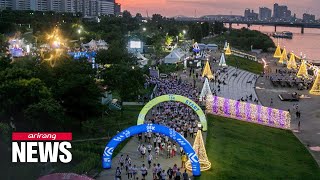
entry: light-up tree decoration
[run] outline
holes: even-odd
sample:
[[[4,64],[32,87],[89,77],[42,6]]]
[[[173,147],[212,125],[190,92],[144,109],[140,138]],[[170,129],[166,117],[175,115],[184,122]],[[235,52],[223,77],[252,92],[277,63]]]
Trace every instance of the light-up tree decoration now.
[[[204,99],[208,96],[212,96],[212,94],[210,86],[207,78],[206,77],[201,93],[199,99],[200,101],[204,101],[202,100]]]
[[[289,60],[287,64],[287,68],[290,69],[296,69],[297,67],[296,61],[295,60],[295,56],[293,52],[291,52],[291,55]]]
[[[298,77],[302,78],[301,77],[307,78],[310,76],[308,74],[306,62],[303,60],[301,60],[301,64],[299,70],[297,74],[297,78]]]
[[[224,49],[225,50],[226,50],[228,46],[227,40],[226,42],[225,40]]]
[[[259,105],[253,104],[247,102],[237,101],[221,97],[211,96],[206,99],[206,112],[212,114],[232,118],[258,124],[279,128],[286,129],[290,129],[290,125],[291,117],[289,112]]]
[[[275,52],[273,57],[276,58],[280,58],[282,55],[280,45],[278,44]]]
[[[200,166],[200,170],[203,171],[209,170],[211,167],[211,163],[208,159],[206,152],[206,150],[204,144],[201,130],[198,130],[193,146],[193,148],[195,151],[199,159]],[[192,171],[192,167],[189,159],[186,163],[186,169],[190,171]],[[199,124],[200,126],[201,128],[201,124]]]
[[[224,53],[222,53],[220,58],[219,65],[220,66],[224,66],[222,67],[227,66]]]
[[[232,54],[231,51],[229,43],[228,43],[227,47],[225,51],[225,55],[231,55]]]
[[[209,64],[209,61],[207,60],[205,67],[202,74],[202,77],[206,77],[210,80],[214,78],[214,77]]]
[[[282,64],[286,63],[287,59],[288,61],[287,53],[285,47],[284,48],[282,54],[280,58],[279,63]]]
[[[320,95],[320,71],[318,70],[316,78],[312,87],[310,91],[310,94],[316,95]]]

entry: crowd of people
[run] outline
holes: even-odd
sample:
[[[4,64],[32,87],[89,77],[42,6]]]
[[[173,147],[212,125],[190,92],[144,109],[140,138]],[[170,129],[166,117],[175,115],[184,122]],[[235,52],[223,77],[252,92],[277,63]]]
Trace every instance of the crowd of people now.
[[[148,173],[152,173],[152,178],[155,180],[175,179],[173,180],[188,180],[189,178],[185,164],[188,159],[182,148],[167,136],[157,133],[146,132],[146,133],[137,135],[139,143],[137,149],[140,155],[142,162],[141,168],[131,162],[131,158],[127,155],[125,158],[122,154],[119,160],[119,166],[116,171],[116,178],[121,179],[122,172],[125,171],[128,178],[136,180],[137,178],[142,177],[142,179],[146,179]],[[178,102],[171,101],[161,103],[152,109],[150,114],[146,118],[145,123],[149,123],[163,125],[173,129],[185,137],[193,139],[198,130],[199,130],[198,125],[199,120],[198,117],[192,109],[186,105]],[[175,75],[171,75],[165,78],[155,78],[151,77],[147,79],[147,84],[157,85],[156,92],[154,92],[155,97],[168,94],[182,95],[198,103],[199,93],[192,84],[183,81]],[[176,157],[179,154],[181,161],[181,167],[175,164],[167,169],[162,168],[161,164],[156,162],[158,158],[167,158],[167,159]]]

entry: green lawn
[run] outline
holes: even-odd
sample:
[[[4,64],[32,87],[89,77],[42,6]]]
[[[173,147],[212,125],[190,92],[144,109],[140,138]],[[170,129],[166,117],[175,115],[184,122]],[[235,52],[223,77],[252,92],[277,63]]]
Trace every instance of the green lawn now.
[[[308,151],[290,131],[276,129],[220,117],[212,116],[208,116],[208,130],[206,146],[207,153],[213,167],[208,171],[203,172],[200,178],[201,180],[222,179],[284,179],[288,180],[297,179],[306,179],[311,180],[320,178],[320,169]]]
[[[239,57],[232,55],[228,56],[226,56],[226,61],[227,65],[235,67],[239,67],[237,68],[241,69],[257,74],[261,74],[263,72],[264,68],[263,69],[263,64],[257,63],[259,62],[254,61]]]
[[[96,119],[91,123],[87,123],[85,128],[87,132],[83,131],[81,137],[81,133],[78,133],[74,140],[86,139],[87,138],[108,137],[112,137],[116,135],[117,131],[121,131],[129,127],[137,124],[137,118],[142,106],[124,106],[122,113],[119,111],[115,111],[108,115],[106,115],[101,119]],[[55,166],[56,172],[73,172],[77,173],[92,172],[98,172],[102,170],[101,159],[104,149],[109,140],[105,139],[101,140],[90,141],[80,142],[73,142],[72,145],[73,146],[71,151],[73,155],[73,161],[69,164],[60,164],[60,163]],[[120,144],[115,150],[113,154],[115,156],[125,145],[128,141],[126,140]]]

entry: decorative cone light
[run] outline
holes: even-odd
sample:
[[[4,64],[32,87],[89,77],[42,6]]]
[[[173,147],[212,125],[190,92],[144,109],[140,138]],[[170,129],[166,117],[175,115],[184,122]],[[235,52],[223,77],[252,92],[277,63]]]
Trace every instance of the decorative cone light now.
[[[290,69],[296,69],[297,67],[295,60],[295,54],[294,56],[293,52],[291,52],[290,58],[287,64],[287,68]]]
[[[201,128],[201,124],[198,124],[199,129],[196,136],[193,146],[193,148],[195,151],[199,159],[200,166],[200,170],[203,171],[209,170],[211,167],[211,163],[208,159],[202,136],[202,133],[200,129]],[[186,163],[186,169],[190,171],[192,170],[192,167],[189,159]]]
[[[223,52],[221,55],[221,57],[219,62],[219,66],[227,66],[226,63],[225,57]]]
[[[208,79],[206,77],[201,93],[199,99],[200,101],[204,101],[204,98],[205,100],[207,96],[212,96],[212,94]]]
[[[312,87],[310,91],[310,94],[317,95],[319,96],[320,94],[320,70],[318,70],[317,75],[317,76]]]
[[[229,43],[228,43],[227,47],[225,51],[225,55],[231,55],[232,54],[231,51]]]
[[[214,78],[209,64],[209,61],[207,60],[205,67],[202,74],[202,77],[206,77],[210,80]]]
[[[280,45],[278,43],[276,50],[274,54],[274,58],[280,58],[282,54],[281,51]]]
[[[303,60],[302,59],[301,64],[299,70],[297,74],[298,77],[302,77],[307,78],[310,76],[308,74],[306,62]]]
[[[284,64],[288,59],[287,57],[287,53],[285,47],[284,48],[282,54],[279,61],[280,64]]]
[[[228,46],[227,40],[226,42],[225,40],[224,50],[226,50]]]

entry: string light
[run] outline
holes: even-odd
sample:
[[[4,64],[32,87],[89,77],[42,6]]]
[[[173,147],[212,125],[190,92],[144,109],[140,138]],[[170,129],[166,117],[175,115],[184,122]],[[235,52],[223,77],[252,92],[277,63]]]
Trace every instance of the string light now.
[[[281,110],[263,106],[249,103],[249,102],[236,101],[234,100],[221,97],[213,96],[208,96],[206,103],[206,112],[212,114],[226,117],[245,121],[259,124],[283,129],[290,129],[291,116],[289,112]]]

